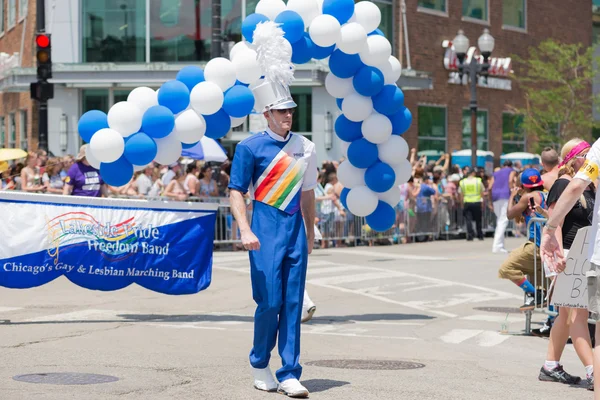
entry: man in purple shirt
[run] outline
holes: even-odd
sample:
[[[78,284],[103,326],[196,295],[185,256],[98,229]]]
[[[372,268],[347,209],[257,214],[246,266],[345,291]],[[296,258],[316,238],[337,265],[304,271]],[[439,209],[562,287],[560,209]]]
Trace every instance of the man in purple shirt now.
[[[509,221],[507,217],[508,204],[516,172],[511,161],[508,160],[504,162],[503,168],[495,172],[491,180],[491,193],[493,205],[493,209],[496,216],[496,226],[492,251],[495,253],[508,253],[504,245],[504,237]]]
[[[91,197],[106,197],[107,193],[107,188],[101,176],[99,171],[90,165],[86,158],[86,151],[87,145],[83,145],[74,163],[68,171],[63,191],[63,195],[69,195]]]

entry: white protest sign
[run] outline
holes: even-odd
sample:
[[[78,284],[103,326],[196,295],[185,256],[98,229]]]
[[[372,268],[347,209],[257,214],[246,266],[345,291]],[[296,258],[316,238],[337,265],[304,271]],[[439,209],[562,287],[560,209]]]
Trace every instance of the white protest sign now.
[[[589,227],[585,227],[578,230],[576,237],[568,253],[565,270],[555,278],[556,280],[552,301],[555,306],[588,309],[587,284],[586,274],[590,267],[588,250],[590,244],[593,240],[592,236],[593,232]]]

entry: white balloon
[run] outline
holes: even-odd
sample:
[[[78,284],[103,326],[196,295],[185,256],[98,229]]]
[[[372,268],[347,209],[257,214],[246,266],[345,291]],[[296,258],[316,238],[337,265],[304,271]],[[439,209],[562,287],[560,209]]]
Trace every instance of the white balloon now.
[[[392,122],[387,116],[374,112],[364,120],[361,126],[361,131],[364,137],[370,142],[376,144],[386,143],[392,134]]]
[[[101,161],[99,160],[94,156],[89,144],[86,147],[86,149],[85,153],[86,159],[89,164],[96,169],[100,170]]]
[[[350,189],[355,187],[362,186],[366,185],[364,177],[366,169],[361,169],[354,167],[348,159],[339,164],[337,171],[337,176],[340,182],[345,187]]]
[[[378,145],[378,149],[379,159],[383,162],[392,165],[396,165],[401,164],[404,160],[408,158],[409,147],[405,139],[400,136],[396,135],[391,135],[388,140],[384,143]]]
[[[336,76],[330,72],[326,77],[325,82],[325,86],[328,93],[332,96],[336,98],[344,98],[353,93],[354,91],[353,82],[353,78],[340,78]]]
[[[123,136],[115,130],[110,128],[104,128],[95,133],[92,137],[89,144],[90,149],[94,157],[99,161],[105,163],[110,163],[115,161],[121,157],[124,151],[125,143]]]
[[[122,101],[113,105],[108,112],[108,124],[110,128],[120,133],[123,137],[127,137],[135,133],[139,132],[142,124],[142,117],[143,115],[139,108],[134,104],[126,101]]]
[[[399,164],[395,165],[391,165],[396,175],[396,179],[394,185],[397,186],[406,183],[410,178],[412,174],[412,166],[409,160],[405,159]]]
[[[371,97],[366,97],[361,95],[357,93],[352,93],[345,98],[342,102],[342,110],[345,116],[351,121],[356,122],[360,122],[365,120],[372,114],[373,110],[373,103]]]
[[[355,16],[356,20],[365,30],[368,33],[375,31],[379,26],[381,22],[382,17],[381,12],[378,6],[373,3],[369,1],[362,1],[355,4]]]
[[[364,64],[375,67],[382,64],[388,60],[392,53],[391,43],[385,37],[378,35],[372,35],[367,38],[367,44],[363,50],[359,54],[361,60]]]
[[[309,28],[309,34],[312,41],[320,47],[329,47],[335,44],[340,40],[341,32],[341,27],[339,22],[334,16],[324,14],[316,17],[312,22]]]
[[[230,117],[231,121],[231,127],[234,128],[240,126],[246,121],[247,117],[242,117],[238,118]]]
[[[348,158],[348,149],[351,143],[352,142],[347,142],[339,140],[338,142],[340,145],[342,152],[343,157],[346,159]]]
[[[401,197],[401,192],[399,186],[396,185],[386,192],[382,193],[377,193],[378,196],[380,200],[385,202],[391,206],[396,207],[400,201]]]
[[[155,139],[157,146],[157,154],[154,161],[160,164],[165,165],[169,165],[175,162],[180,158],[182,151],[182,143],[173,135],[172,134],[160,139]]]
[[[282,43],[283,46],[285,47],[283,51],[287,55],[286,59],[287,61],[291,61],[291,59],[293,51],[291,44],[286,40],[285,39]]]
[[[192,144],[201,140],[206,131],[206,123],[204,118],[193,110],[187,110],[175,119],[175,127],[172,134],[181,142],[187,144]]]
[[[140,110],[142,114],[148,109],[153,106],[158,105],[157,92],[152,89],[148,87],[137,87],[128,94],[127,102],[136,105]]]
[[[255,13],[266,15],[270,20],[274,21],[277,16],[282,12],[286,10],[286,6],[283,0],[260,0],[256,6]]]
[[[215,83],[220,87],[222,91],[225,91],[231,87],[236,83],[236,69],[231,61],[222,57],[218,57],[211,60],[206,64],[204,72],[206,81]]]
[[[236,55],[240,54],[246,50],[252,50],[246,41],[240,41],[234,45],[230,51],[229,58],[232,62],[236,56]]]
[[[337,44],[338,48],[343,52],[347,54],[358,54],[366,47],[367,41],[367,33],[363,27],[359,23],[351,22],[341,27],[340,38]]]
[[[152,163],[142,166],[133,165],[134,169],[134,172],[137,172],[145,170],[147,167],[151,166]]]
[[[205,82],[198,83],[192,90],[190,96],[190,102],[192,107],[197,113],[205,115],[212,115],[219,111],[223,105],[224,97],[222,89],[216,84],[212,82]]]
[[[350,212],[356,216],[365,217],[373,213],[377,207],[379,200],[378,196],[366,186],[358,186],[351,189],[347,196],[346,203]]]
[[[375,66],[380,70],[384,76],[384,83],[387,85],[391,84],[392,85],[396,84],[401,75],[402,69],[400,62],[396,57],[390,56],[388,60],[383,63]]]
[[[262,76],[262,72],[257,60],[257,52],[249,49],[244,51],[240,51],[232,62],[233,65],[236,71],[237,80],[243,83],[249,84],[255,82]]]
[[[317,0],[289,0],[287,4],[287,9],[293,11],[297,12],[302,18],[306,27],[308,27],[316,17],[322,14],[322,3],[320,8]]]

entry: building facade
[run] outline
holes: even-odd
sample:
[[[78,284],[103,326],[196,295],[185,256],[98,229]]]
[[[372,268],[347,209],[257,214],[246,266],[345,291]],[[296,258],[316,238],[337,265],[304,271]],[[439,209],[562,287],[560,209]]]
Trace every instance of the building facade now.
[[[470,128],[468,87],[461,85],[455,71],[456,58],[449,43],[461,28],[474,46],[484,28],[488,28],[497,42],[492,56],[494,77],[478,86],[479,113],[477,122],[481,148],[492,151],[498,157],[504,152],[521,151],[529,148],[525,136],[518,128],[519,117],[511,112],[511,106],[520,107],[523,103],[523,94],[510,78],[510,71],[519,74],[519,68],[510,61],[513,54],[526,57],[529,48],[549,37],[590,46],[592,38],[592,0],[580,0],[576,2],[519,0],[373,0],[382,12],[381,28],[392,43],[395,55],[401,60],[404,70],[398,84],[404,90],[406,106],[413,112],[413,125],[405,136],[412,148],[448,152],[469,147]],[[77,132],[77,121],[84,112],[93,109],[107,111],[115,103],[124,100],[132,89],[139,86],[159,87],[185,65],[202,65],[210,59],[211,37],[211,0],[46,0],[46,31],[52,34],[52,53],[55,96],[49,103],[49,150],[56,155],[76,154],[81,141]],[[35,0],[0,0],[0,109],[0,147],[37,147],[37,127],[35,103],[29,100],[29,84],[36,79],[34,64]],[[323,86],[328,70],[326,62],[313,62],[298,67],[292,93],[300,107],[295,117],[294,130],[305,135],[316,143],[319,161],[341,159],[345,147],[336,137],[333,130],[335,120],[341,112]],[[221,25],[224,57],[232,45],[241,40],[241,21],[254,10],[258,0],[222,0]],[[261,128],[263,121],[252,115],[245,124],[229,133],[221,142],[232,154],[236,143]]]

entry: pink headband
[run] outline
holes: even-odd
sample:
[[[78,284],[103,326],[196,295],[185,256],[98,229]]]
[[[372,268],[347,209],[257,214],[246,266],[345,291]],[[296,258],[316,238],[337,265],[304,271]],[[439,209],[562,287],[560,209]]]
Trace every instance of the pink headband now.
[[[586,149],[591,147],[591,145],[584,141],[574,147],[560,164],[559,167],[560,168],[565,165],[570,161],[578,154],[582,151]]]

